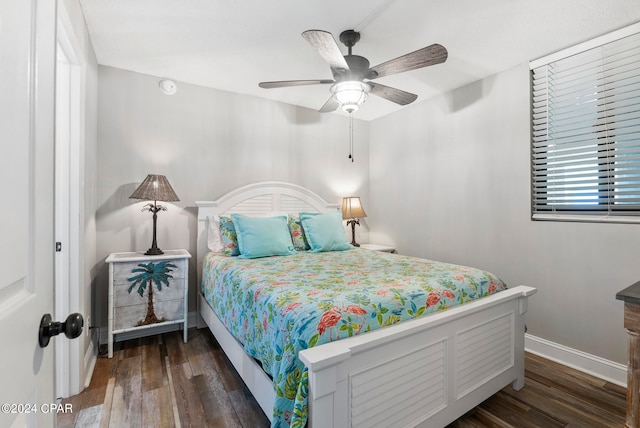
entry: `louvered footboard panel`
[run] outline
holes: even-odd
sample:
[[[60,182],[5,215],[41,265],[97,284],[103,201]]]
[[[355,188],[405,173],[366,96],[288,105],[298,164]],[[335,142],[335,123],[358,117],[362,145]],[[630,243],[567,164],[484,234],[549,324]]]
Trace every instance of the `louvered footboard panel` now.
[[[446,339],[416,350],[413,350],[391,361],[368,368],[350,375],[351,421],[353,428],[367,428],[411,425],[418,420],[443,408],[446,403]]]
[[[457,338],[456,379],[456,397],[460,399],[481,384],[514,366],[514,313],[509,313],[458,333]]]

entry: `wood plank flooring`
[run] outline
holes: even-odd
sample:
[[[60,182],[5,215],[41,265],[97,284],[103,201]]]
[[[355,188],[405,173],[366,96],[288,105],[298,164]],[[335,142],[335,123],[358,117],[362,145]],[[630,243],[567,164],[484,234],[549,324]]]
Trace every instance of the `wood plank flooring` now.
[[[252,428],[269,427],[269,422],[209,331],[189,329],[189,343],[183,344],[181,331],[115,343],[113,359],[102,356],[98,358],[90,386],[81,393],[62,401],[72,405],[73,413],[58,413],[57,427],[100,427],[235,427]],[[538,427],[543,428],[566,427],[623,427],[626,404],[626,390],[620,387],[533,355],[526,354],[526,385],[520,392],[507,387],[446,428],[487,427]]]

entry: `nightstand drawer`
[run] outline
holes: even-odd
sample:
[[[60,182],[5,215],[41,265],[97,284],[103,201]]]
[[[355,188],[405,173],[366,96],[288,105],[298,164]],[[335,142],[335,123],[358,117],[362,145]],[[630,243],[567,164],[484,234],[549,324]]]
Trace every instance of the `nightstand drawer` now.
[[[141,304],[118,307],[114,307],[114,312],[113,333],[117,333],[123,331],[136,327],[145,326],[144,322],[147,312],[147,303]],[[184,321],[184,299],[182,298],[175,300],[161,301],[154,299],[154,311],[158,323],[173,321]]]
[[[184,279],[186,274],[186,265],[185,260],[157,259],[158,260],[147,261],[125,262],[117,263],[113,278],[114,286],[129,286],[133,283],[129,279],[139,275],[147,274],[148,270],[160,267],[166,275],[171,276],[173,280],[180,279]],[[134,272],[134,269],[141,269],[145,272],[138,271]]]

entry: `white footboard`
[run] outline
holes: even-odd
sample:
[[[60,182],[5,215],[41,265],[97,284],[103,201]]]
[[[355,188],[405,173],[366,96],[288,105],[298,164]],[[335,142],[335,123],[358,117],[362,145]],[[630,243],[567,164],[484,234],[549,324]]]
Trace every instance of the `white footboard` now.
[[[310,424],[313,428],[326,427],[388,427],[415,426],[442,427],[453,421],[510,383],[517,389],[524,387],[524,314],[527,309],[527,297],[535,293],[535,288],[519,286],[476,301],[419,319],[399,324],[359,336],[304,350],[298,354],[309,370],[309,399]]]

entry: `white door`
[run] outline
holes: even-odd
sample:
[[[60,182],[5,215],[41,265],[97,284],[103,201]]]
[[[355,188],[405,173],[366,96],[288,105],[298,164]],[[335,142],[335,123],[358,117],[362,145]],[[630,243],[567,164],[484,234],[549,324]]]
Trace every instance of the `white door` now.
[[[44,313],[53,313],[54,273],[53,198],[54,180],[54,89],[56,0],[1,0],[0,6],[0,193],[2,200],[0,207],[0,399],[0,427],[48,427],[54,426],[56,414],[50,411],[50,404],[55,403],[53,367],[55,338],[47,348],[39,348],[38,333],[41,318]]]
[[[83,257],[81,253],[80,230],[81,219],[80,208],[80,145],[81,121],[84,117],[81,108],[81,65],[78,56],[77,42],[71,31],[70,20],[62,4],[59,4],[57,25],[56,76],[55,161],[55,225],[54,223],[56,245],[60,244],[55,259],[55,315],[60,321],[72,312],[79,311],[81,294],[79,266]],[[56,397],[68,397],[82,391],[79,376],[80,360],[80,340],[68,340],[64,339],[56,344]]]

